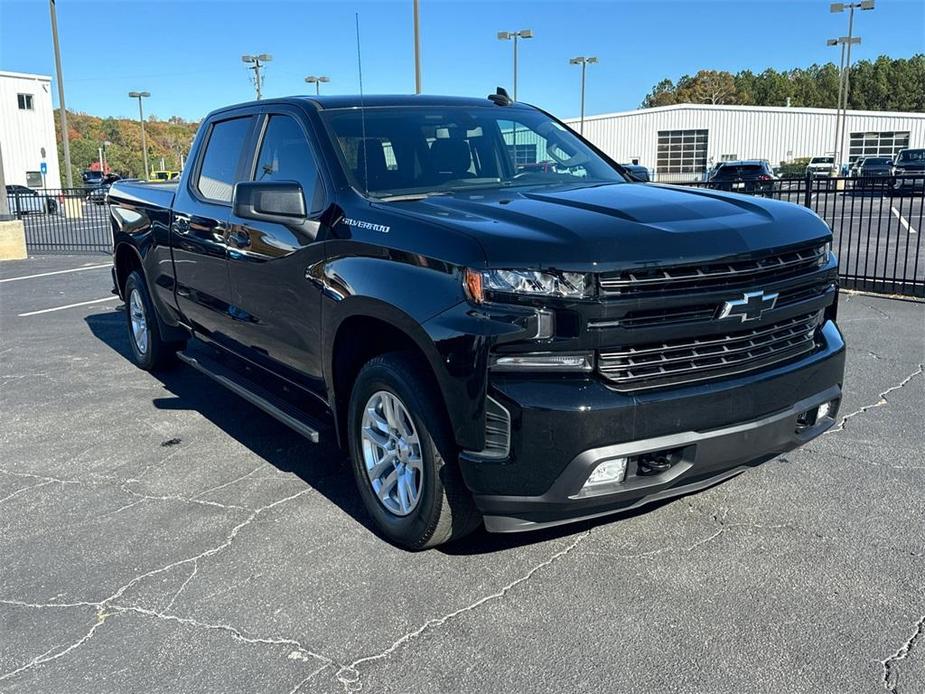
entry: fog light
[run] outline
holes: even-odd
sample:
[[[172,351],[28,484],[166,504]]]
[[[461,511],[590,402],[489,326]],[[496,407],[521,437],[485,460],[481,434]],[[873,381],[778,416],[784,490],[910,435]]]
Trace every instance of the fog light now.
[[[821,419],[825,417],[831,417],[834,413],[834,401],[829,401],[820,405],[817,410],[816,417],[817,422]]]
[[[584,488],[593,487],[601,485],[622,482],[625,477],[627,462],[627,458],[615,458],[617,459],[608,460],[598,465],[592,472],[584,485]]]

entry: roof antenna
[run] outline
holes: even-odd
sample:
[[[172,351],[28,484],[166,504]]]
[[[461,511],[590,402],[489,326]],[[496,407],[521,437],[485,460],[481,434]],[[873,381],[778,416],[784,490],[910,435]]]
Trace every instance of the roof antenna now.
[[[361,121],[361,126],[364,168],[363,175],[363,179],[364,195],[369,196],[367,143],[365,123],[365,108],[363,92],[362,66],[360,44],[359,16],[357,11],[355,17],[358,68],[360,99]]]

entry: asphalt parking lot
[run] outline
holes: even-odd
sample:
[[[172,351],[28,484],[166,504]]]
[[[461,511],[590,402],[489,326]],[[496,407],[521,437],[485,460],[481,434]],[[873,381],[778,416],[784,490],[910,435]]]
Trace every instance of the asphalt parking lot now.
[[[155,378],[131,365],[119,301],[111,296],[105,256],[58,256],[0,263],[0,691],[5,692],[534,692],[853,693],[925,691],[925,375],[925,304],[858,295],[843,295],[839,318],[850,348],[840,425],[807,446],[714,488],[637,513],[530,535],[494,536],[481,532],[459,544],[414,555],[390,546],[371,533],[348,470],[330,444],[313,445],[185,366]]]

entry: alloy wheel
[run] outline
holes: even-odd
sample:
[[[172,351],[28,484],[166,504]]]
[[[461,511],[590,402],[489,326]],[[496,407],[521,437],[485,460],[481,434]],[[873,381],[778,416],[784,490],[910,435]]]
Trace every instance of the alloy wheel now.
[[[420,439],[408,410],[396,395],[387,391],[378,391],[369,398],[364,408],[361,426],[362,453],[369,483],[379,502],[394,516],[406,516],[414,510],[420,501],[423,483],[423,462]]]
[[[141,355],[145,355],[148,349],[149,337],[148,327],[143,304],[139,291],[137,289],[133,289],[130,294],[129,301],[129,308],[131,328],[133,340],[136,348]]]

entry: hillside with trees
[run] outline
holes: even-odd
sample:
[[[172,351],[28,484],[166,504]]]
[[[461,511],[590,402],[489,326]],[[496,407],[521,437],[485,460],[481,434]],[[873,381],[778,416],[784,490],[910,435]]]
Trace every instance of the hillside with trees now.
[[[839,82],[837,65],[829,63],[777,72],[770,68],[758,74],[745,70],[734,74],[725,71],[701,70],[692,76],[684,75],[675,82],[667,78],[656,84],[642,102],[644,108],[684,103],[739,104],[766,106],[787,106],[788,98],[792,107],[836,108]],[[925,111],[925,55],[919,54],[907,59],[882,56],[873,61],[862,60],[853,64],[850,72],[849,109],[876,111]]]
[[[72,169],[75,185],[79,185],[81,171],[98,166],[99,148],[103,142],[107,142],[105,157],[110,170],[125,177],[144,177],[144,170],[140,123],[135,119],[101,117],[68,111],[68,127]],[[152,115],[145,120],[145,132],[150,170],[161,169],[161,157],[167,170],[180,170],[182,161],[188,153],[199,124],[176,117],[163,121]],[[55,110],[55,122],[59,152],[59,161],[64,163],[58,112]],[[62,172],[62,185],[66,181]]]

